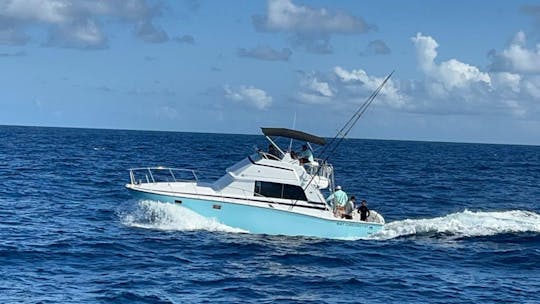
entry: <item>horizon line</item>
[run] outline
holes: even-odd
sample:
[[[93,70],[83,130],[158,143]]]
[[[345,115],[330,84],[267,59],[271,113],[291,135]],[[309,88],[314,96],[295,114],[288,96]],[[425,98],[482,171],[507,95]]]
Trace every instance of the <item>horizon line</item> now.
[[[102,127],[71,126],[61,126],[39,125],[30,125],[18,124],[12,125],[4,124],[0,124],[0,127],[17,127],[40,128],[72,129],[91,130],[120,131],[150,132],[186,133],[213,134],[235,135],[263,136],[263,134],[245,133],[221,132],[199,131],[185,131],[173,130],[139,129],[118,128]],[[386,138],[375,138],[367,137],[363,138],[357,137],[348,137],[344,139],[361,140],[393,141],[415,142],[436,143],[461,144],[471,144],[494,145],[526,146],[538,147],[540,144],[520,143],[483,142],[477,141],[451,141],[427,139],[408,139]],[[320,136],[326,138],[334,138],[327,136]]]

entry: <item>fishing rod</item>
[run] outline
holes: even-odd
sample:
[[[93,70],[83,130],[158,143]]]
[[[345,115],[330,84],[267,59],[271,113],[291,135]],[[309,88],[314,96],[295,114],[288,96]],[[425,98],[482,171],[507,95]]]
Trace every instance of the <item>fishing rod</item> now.
[[[347,135],[374,100],[387,82],[391,77],[395,71],[392,71],[383,81],[371,94],[351,117],[337,133],[332,139],[329,144],[325,146],[319,154],[317,158],[323,159],[322,158],[324,154],[333,144],[337,139],[338,142],[333,148],[330,152],[334,152],[337,147],[341,142]]]
[[[350,132],[354,126],[372,103],[383,88],[384,86],[391,77],[395,71],[392,71],[384,80],[379,86],[364,103],[349,121],[353,121],[347,129],[345,133],[340,137],[338,141],[333,147],[329,153],[329,157],[333,153]]]
[[[380,92],[391,77],[395,71],[392,71],[364,102],[359,108],[345,124],[327,146],[326,145],[318,156],[323,156],[329,146],[331,146],[337,139],[337,143],[333,145],[333,147],[323,161],[322,164],[326,163],[328,159],[337,148],[352,129],[357,122]],[[319,166],[315,174],[311,178],[303,190],[305,191],[309,186],[312,182],[316,176],[318,176],[323,166]],[[295,202],[291,208],[297,203]]]

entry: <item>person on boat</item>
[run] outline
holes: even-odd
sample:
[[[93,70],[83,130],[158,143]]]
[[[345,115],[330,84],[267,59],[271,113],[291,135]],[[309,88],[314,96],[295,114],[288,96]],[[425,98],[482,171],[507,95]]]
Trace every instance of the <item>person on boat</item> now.
[[[360,218],[362,221],[366,221],[370,214],[370,212],[367,206],[366,207],[367,203],[366,199],[361,201],[361,205],[358,209],[359,214],[360,212]]]
[[[356,200],[355,196],[351,196],[349,200],[347,202],[344,207],[344,211],[342,215],[342,218],[348,219],[352,219],[352,213],[355,207]]]
[[[330,194],[326,200],[327,203],[337,212],[344,207],[348,199],[346,192],[342,190],[341,185],[340,187],[339,185],[335,187],[335,191],[331,195]]]
[[[309,163],[313,162],[314,160],[313,155],[310,149],[309,150],[307,145],[303,145],[302,148],[302,149],[298,154],[300,164]]]
[[[268,149],[268,153],[271,155],[275,156],[275,157],[279,158],[279,153],[275,146],[272,144],[270,144]]]

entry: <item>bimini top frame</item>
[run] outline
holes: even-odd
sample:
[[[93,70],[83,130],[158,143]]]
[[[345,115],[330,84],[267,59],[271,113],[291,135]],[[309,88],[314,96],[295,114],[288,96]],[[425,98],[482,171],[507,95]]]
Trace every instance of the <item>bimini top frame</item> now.
[[[295,139],[319,145],[326,145],[326,139],[310,134],[300,131],[284,128],[267,128],[261,127],[262,131],[264,135],[268,137],[272,136],[276,136]]]

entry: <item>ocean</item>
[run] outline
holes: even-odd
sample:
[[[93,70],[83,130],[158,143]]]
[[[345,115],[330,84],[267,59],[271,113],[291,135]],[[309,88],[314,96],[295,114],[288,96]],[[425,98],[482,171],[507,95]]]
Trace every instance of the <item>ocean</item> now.
[[[267,147],[263,136],[188,133],[1,126],[0,134],[0,303],[439,303],[540,303],[540,146],[527,146],[346,139],[330,160],[335,166],[337,182],[351,195],[367,199],[369,207],[381,213],[388,223],[382,232],[368,239],[342,240],[247,234],[197,215],[179,206],[153,201],[135,201],[123,186],[129,182],[128,168],[162,166],[197,169],[202,179],[210,181],[223,175],[226,168],[254,151],[254,146]]]

